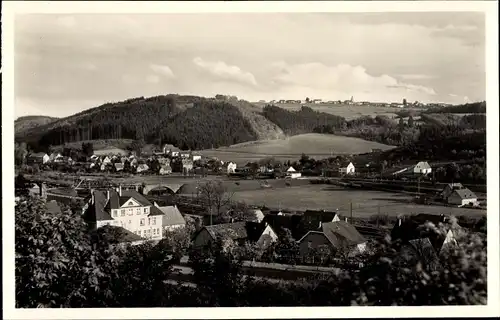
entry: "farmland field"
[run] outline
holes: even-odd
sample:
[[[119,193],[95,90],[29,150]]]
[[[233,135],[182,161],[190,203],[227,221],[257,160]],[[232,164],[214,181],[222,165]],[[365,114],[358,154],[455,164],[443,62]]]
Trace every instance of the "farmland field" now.
[[[391,118],[396,116],[396,112],[400,111],[400,108],[390,107],[363,106],[339,104],[300,104],[284,103],[275,105],[286,110],[293,111],[300,110],[302,105],[306,105],[316,111],[327,113],[343,117],[347,120],[351,120],[363,116],[370,116],[385,115]],[[262,108],[268,103],[253,103]],[[411,108],[412,110],[420,111],[422,109],[415,108]],[[406,108],[405,110],[409,110],[410,108]]]
[[[315,158],[325,158],[331,156],[331,154],[354,154],[370,152],[373,149],[387,150],[395,147],[382,144],[357,138],[340,136],[325,134],[303,134],[290,137],[285,139],[249,142],[221,148],[202,151],[203,155],[211,157],[217,157],[224,161],[230,161],[247,163],[252,160],[256,160],[270,156],[273,156],[281,160],[297,160],[303,152]]]
[[[353,213],[353,217],[368,217],[378,214],[377,206],[380,206],[380,214],[386,214],[390,216],[396,216],[400,214],[416,214],[420,213],[437,214],[448,214],[458,216],[480,217],[486,215],[486,210],[422,205],[407,203],[411,196],[403,194],[379,191],[357,190],[347,189],[326,185],[308,185],[302,186],[262,190],[243,191],[235,193],[234,198],[252,205],[265,205],[272,208],[279,208],[301,211],[311,209],[339,210],[340,215],[349,216],[349,211],[350,201],[352,201]]]

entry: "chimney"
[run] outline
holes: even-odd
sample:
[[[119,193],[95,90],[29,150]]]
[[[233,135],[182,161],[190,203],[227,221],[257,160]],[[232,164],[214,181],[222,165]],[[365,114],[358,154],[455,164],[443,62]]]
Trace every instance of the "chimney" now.
[[[122,196],[122,187],[120,183],[119,188],[119,196]]]
[[[110,191],[108,188],[107,193],[107,200],[111,199],[110,198]]]

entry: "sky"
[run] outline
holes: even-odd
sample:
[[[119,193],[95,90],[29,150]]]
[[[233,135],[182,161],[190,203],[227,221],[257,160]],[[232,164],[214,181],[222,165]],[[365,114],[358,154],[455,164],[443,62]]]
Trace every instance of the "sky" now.
[[[483,13],[284,13],[124,14],[78,14],[74,15],[34,14],[17,15],[15,19],[15,116],[42,115],[63,117],[109,102],[115,102],[135,97],[161,95],[172,93],[212,96],[216,94],[230,94],[249,101],[316,98],[326,100],[346,100],[353,96],[355,101],[376,101],[399,102],[404,98],[410,101],[460,103],[485,100],[485,21]]]

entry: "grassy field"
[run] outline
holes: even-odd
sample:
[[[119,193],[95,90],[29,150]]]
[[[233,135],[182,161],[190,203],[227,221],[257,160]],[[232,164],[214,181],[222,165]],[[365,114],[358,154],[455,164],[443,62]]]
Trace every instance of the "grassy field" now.
[[[349,120],[363,116],[368,116],[385,115],[391,118],[396,116],[396,112],[400,111],[400,108],[390,107],[362,106],[339,104],[286,104],[276,104],[276,106],[291,111],[295,111],[300,110],[301,106],[305,105],[312,108],[314,111],[322,112],[344,117]],[[256,103],[254,104],[262,108],[268,103]],[[422,110],[417,108],[411,108],[418,111]]]
[[[350,208],[350,203],[352,200],[353,217],[367,218],[378,213],[378,206],[380,206],[380,214],[392,216],[396,216],[400,214],[416,214],[420,213],[437,214],[449,214],[457,216],[461,216],[480,217],[486,215],[486,210],[422,205],[408,203],[410,196],[403,194],[377,191],[357,190],[346,189],[323,185],[309,185],[268,190],[257,190],[236,192],[234,196],[235,200],[244,201],[249,204],[258,205],[265,205],[272,208],[280,208],[301,211],[306,209],[327,210],[334,210],[339,209],[339,213],[343,216],[349,216]]]
[[[208,150],[203,150],[203,154],[210,157],[217,157],[224,161],[246,162],[272,156],[281,160],[296,160],[304,153],[315,158],[325,158],[331,156],[331,154],[354,154],[370,152],[371,150],[376,148],[386,150],[393,148],[392,146],[382,144],[357,138],[331,135],[325,134],[303,134],[284,139],[249,142],[221,148]]]

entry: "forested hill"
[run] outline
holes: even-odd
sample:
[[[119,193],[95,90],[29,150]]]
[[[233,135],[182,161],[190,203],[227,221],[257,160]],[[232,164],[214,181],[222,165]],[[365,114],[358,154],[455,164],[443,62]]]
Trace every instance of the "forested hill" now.
[[[486,113],[486,101],[481,101],[483,102],[465,103],[467,104],[449,106],[447,107],[441,107],[431,108],[426,111],[426,113],[452,113],[456,114],[473,113]]]
[[[55,145],[86,140],[109,139],[129,139],[144,140],[150,143],[169,143],[187,149],[201,149],[221,146],[254,140],[278,138],[284,134],[279,127],[262,116],[249,103],[220,99],[213,99],[194,96],[167,95],[148,98],[141,97],[114,103],[108,103],[53,122],[48,124],[31,129],[16,135],[16,141],[29,143],[34,149],[43,149],[51,145]]]
[[[57,120],[58,118],[46,116],[24,116],[17,119],[16,119],[14,123],[15,127],[15,134],[21,134],[26,131],[32,129],[36,127],[41,126],[48,124]]]

